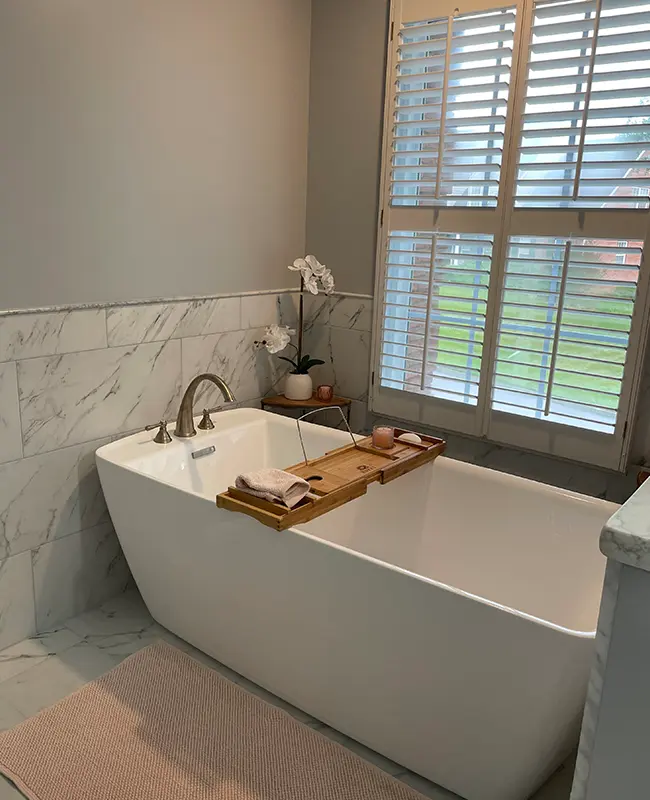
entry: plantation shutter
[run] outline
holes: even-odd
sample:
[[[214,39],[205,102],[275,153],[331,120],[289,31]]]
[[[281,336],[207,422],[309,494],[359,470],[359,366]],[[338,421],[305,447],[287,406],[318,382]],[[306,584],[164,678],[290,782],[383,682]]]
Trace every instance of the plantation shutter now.
[[[521,2],[502,3],[477,0],[458,9],[458,3],[404,0],[395,3],[387,97],[384,186],[385,207],[381,234],[382,256],[382,306],[373,398],[377,412],[416,419],[479,432],[480,422],[478,403],[483,372],[484,339],[494,257],[500,225],[498,206],[510,130],[507,119],[515,48],[515,28]]]
[[[497,10],[404,23],[400,25],[394,110],[393,166],[390,194],[393,205],[433,206],[437,205],[480,206],[495,206],[499,191],[514,38],[515,7]]]
[[[650,217],[650,0],[527,0],[501,5],[486,1],[393,0],[387,86],[377,287],[378,302],[373,349],[372,410],[379,414],[610,468],[624,468],[649,325],[648,268],[644,254]]]
[[[542,2],[535,5],[521,145],[515,195],[517,206],[538,206],[593,208],[647,208],[650,191],[650,107],[644,108],[650,94],[650,5],[626,0],[575,0],[571,2]]]
[[[492,242],[489,236],[418,232],[393,232],[389,241],[385,289],[385,308],[381,356],[381,381],[384,386],[476,406],[477,402],[492,254]]]

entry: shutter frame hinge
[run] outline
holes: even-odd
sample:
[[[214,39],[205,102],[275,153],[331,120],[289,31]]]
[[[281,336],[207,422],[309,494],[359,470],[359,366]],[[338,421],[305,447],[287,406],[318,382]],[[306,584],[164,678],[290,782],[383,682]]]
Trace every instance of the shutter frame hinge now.
[[[373,371],[371,377],[371,385],[374,386],[375,384],[375,371]]]
[[[392,42],[394,38],[394,28],[395,24],[393,20],[391,23],[390,32],[390,41]]]
[[[623,430],[623,440],[625,440],[628,431],[629,421],[630,420],[626,420]]]
[[[382,209],[380,215],[380,227],[383,227],[384,221],[384,209]]]

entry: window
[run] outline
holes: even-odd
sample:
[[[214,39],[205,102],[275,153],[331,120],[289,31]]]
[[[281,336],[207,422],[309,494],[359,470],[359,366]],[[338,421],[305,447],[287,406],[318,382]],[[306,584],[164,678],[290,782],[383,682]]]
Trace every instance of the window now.
[[[388,73],[377,296],[381,299],[376,327],[371,405],[374,412],[611,468],[624,468],[648,324],[648,275],[642,261],[650,217],[650,94],[650,0],[518,0],[502,6],[492,0],[454,0],[393,0]]]

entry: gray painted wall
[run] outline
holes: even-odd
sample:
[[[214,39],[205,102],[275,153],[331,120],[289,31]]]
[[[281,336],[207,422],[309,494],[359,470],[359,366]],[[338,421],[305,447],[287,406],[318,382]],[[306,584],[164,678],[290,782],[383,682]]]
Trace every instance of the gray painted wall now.
[[[68,0],[0,1],[0,309],[255,290],[290,286],[285,265],[304,252],[309,85],[310,0]]]
[[[310,113],[307,225],[307,249],[315,254],[334,271],[339,291],[358,293],[373,293],[385,68],[388,0],[312,0],[312,18]]]
[[[650,663],[650,574],[631,567],[622,566],[606,671],[586,794],[587,800],[639,800],[650,796],[650,779],[648,769],[648,745],[650,741],[650,684],[648,680],[647,668]]]

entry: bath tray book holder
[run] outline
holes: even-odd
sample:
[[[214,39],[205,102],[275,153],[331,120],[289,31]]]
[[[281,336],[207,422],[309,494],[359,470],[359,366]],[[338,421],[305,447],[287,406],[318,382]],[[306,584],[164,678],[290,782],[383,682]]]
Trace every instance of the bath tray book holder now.
[[[353,439],[353,443],[331,451],[316,459],[285,468],[287,472],[307,480],[312,488],[309,494],[292,509],[280,504],[268,501],[231,486],[227,491],[217,496],[217,507],[243,513],[276,530],[280,531],[307,522],[365,494],[369,484],[376,482],[385,484],[432,461],[445,451],[446,445],[444,440],[418,433],[422,440],[421,444],[397,441],[391,450],[376,449],[372,444],[372,437]],[[412,431],[396,428],[395,436]]]

